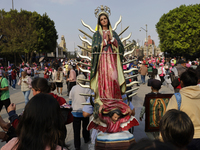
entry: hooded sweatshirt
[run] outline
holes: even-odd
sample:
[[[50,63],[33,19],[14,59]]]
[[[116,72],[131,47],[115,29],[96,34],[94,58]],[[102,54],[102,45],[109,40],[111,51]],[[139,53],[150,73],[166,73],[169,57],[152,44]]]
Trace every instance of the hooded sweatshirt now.
[[[57,100],[60,106],[66,103],[66,101],[63,97],[59,97],[59,96],[53,93],[48,93],[51,95]]]
[[[189,116],[193,123],[194,127],[194,139],[200,138],[200,104],[200,88],[197,84],[197,86],[191,86],[185,87],[180,90],[181,98],[181,103],[180,110],[184,112]],[[170,100],[166,110],[167,111],[171,109],[177,109],[178,111],[178,106],[175,95],[173,95]]]

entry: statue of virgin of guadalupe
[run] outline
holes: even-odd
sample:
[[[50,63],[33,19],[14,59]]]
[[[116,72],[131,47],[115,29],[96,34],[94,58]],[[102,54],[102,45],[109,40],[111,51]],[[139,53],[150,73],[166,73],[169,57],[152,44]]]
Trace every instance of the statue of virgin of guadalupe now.
[[[88,129],[94,128],[98,129],[111,133],[115,132],[124,131],[122,129],[118,129],[115,125],[119,126],[121,123],[125,122],[130,121],[131,115],[130,117],[132,111],[128,105],[124,103],[121,95],[125,93],[126,89],[126,85],[122,65],[122,61],[124,53],[124,47],[116,32],[112,30],[108,15],[106,12],[101,12],[98,17],[97,30],[93,35],[92,44],[92,56],[91,65],[92,65],[91,69],[90,84],[91,89],[94,91],[95,95],[94,114],[93,112],[94,118],[90,124],[89,123]],[[118,119],[113,122],[113,124],[109,121],[114,121],[108,118],[110,115],[108,114],[115,110],[120,111],[120,116],[125,116],[124,119],[119,119],[120,123],[116,123]],[[114,127],[107,127],[107,129],[103,130],[99,122],[104,122],[108,125],[111,123],[112,125]]]

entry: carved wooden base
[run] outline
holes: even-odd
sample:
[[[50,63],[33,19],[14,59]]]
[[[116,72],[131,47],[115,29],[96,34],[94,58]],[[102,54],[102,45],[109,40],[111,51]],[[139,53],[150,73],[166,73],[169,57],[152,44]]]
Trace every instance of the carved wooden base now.
[[[127,131],[122,131],[124,132],[112,133],[106,133],[100,132],[97,136],[97,138],[95,146],[95,150],[124,150],[128,149],[131,144],[135,142],[135,139],[133,135]]]

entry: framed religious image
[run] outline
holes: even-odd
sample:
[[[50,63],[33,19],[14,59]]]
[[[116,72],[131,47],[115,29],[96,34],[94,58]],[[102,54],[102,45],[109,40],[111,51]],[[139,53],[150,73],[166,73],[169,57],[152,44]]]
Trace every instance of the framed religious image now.
[[[157,94],[153,95],[146,95],[145,100],[145,132],[155,132],[159,131],[159,124],[161,119],[165,112],[170,99],[171,98],[173,94]]]

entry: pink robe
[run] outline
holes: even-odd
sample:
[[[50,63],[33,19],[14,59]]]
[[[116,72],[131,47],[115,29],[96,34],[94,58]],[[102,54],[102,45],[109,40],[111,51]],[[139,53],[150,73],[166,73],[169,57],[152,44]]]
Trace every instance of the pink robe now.
[[[108,44],[104,39],[106,39],[106,37],[105,31],[103,31],[103,49],[99,62],[98,75],[98,90],[100,98],[100,99],[103,103],[103,109],[105,114],[110,112],[111,110],[115,109],[119,109],[122,113],[123,114],[127,114],[127,108],[129,108],[129,106],[122,101],[120,86],[118,81],[117,62],[117,54],[111,54],[109,53],[114,53],[110,45],[107,50],[108,51],[105,51],[105,47],[109,44],[114,45],[116,48],[118,45],[117,41],[115,38],[113,42],[108,41]],[[111,31],[106,31],[109,32]]]

